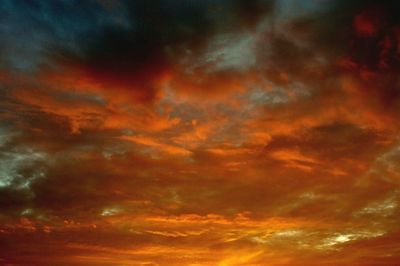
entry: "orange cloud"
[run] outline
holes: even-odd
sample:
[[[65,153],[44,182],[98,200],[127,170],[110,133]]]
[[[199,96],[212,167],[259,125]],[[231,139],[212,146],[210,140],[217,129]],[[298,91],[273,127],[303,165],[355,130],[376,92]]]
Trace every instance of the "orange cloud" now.
[[[287,5],[277,1],[163,1],[119,1],[116,5],[91,1],[79,4],[79,11],[71,3],[43,1],[38,5],[8,2],[0,7],[7,15],[0,19],[0,53],[5,55],[0,61],[0,235],[1,241],[0,264],[13,265],[216,265],[290,266],[345,265],[398,265],[399,216],[400,154],[399,24],[396,1],[374,3],[335,1],[330,5],[298,2]]]

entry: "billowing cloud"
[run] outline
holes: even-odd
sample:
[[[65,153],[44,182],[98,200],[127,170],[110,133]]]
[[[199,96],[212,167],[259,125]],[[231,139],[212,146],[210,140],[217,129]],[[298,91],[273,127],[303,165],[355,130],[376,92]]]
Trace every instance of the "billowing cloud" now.
[[[400,174],[399,73],[400,21],[396,13],[399,7],[396,1],[294,1],[290,0],[224,1],[102,1],[3,1],[0,5],[0,205],[0,264],[75,265],[269,265],[397,265],[399,260],[399,195]]]

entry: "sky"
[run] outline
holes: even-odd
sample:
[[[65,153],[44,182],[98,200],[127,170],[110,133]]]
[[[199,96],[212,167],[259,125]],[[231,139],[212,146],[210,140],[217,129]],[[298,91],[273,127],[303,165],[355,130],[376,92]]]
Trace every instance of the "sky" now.
[[[400,261],[400,2],[363,0],[131,0],[0,0],[0,265],[244,266],[396,266]]]

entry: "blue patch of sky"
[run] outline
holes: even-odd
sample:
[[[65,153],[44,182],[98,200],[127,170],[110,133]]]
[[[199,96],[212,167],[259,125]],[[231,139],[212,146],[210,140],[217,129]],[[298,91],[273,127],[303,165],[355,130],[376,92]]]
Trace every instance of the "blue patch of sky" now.
[[[4,0],[0,2],[0,39],[2,40],[0,44],[0,67],[21,70],[33,70],[41,64],[48,63],[47,55],[51,54],[53,49],[60,47],[79,52],[80,42],[85,41],[105,27],[114,25],[125,26],[130,26],[123,9],[117,8],[108,8],[95,1],[58,0],[46,1],[22,1]]]

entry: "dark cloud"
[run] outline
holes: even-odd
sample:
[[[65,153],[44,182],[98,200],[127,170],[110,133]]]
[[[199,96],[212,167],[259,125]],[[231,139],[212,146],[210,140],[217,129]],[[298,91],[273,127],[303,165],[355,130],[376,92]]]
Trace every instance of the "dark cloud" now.
[[[191,60],[198,60],[213,37],[220,33],[237,32],[254,28],[261,19],[273,11],[273,1],[255,1],[251,3],[244,1],[206,1],[202,2],[190,1],[180,1],[172,3],[165,1],[129,1],[121,3],[126,10],[127,26],[113,25],[101,28],[89,39],[83,38],[77,41],[76,45],[80,47],[80,53],[76,53],[72,62],[66,62],[83,70],[91,82],[100,83],[106,90],[121,89],[129,89],[134,97],[140,101],[149,102],[153,101],[157,96],[163,81],[169,77],[182,74],[187,66],[179,65],[184,58],[190,56]],[[61,53],[61,58],[71,58],[71,50],[68,49]]]

